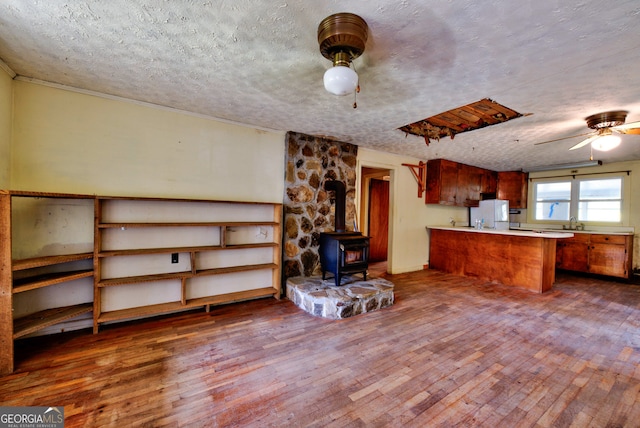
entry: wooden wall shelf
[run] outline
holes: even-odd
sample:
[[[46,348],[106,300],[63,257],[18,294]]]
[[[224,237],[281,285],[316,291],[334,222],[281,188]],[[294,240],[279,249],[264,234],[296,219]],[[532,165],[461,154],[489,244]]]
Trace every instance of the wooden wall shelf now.
[[[93,313],[93,331],[97,334],[100,324],[199,308],[209,310],[210,306],[256,298],[281,297],[281,264],[282,204],[276,203],[224,201],[196,199],[122,197],[0,190],[0,374],[11,373],[14,367],[13,340],[17,339],[88,313]],[[93,251],[74,254],[60,254],[20,259],[12,257],[12,239],[24,239],[19,236],[12,236],[12,198],[53,199],[85,199],[88,203],[78,202],[93,213],[93,218],[64,218],[70,222],[86,222],[94,229],[87,245],[93,247]],[[92,301],[43,309],[27,315],[13,318],[14,297],[24,293],[58,292],[56,287],[46,290],[49,286],[68,287],[67,283],[93,277]],[[156,298],[166,292],[166,287],[176,287],[168,301],[147,303],[138,301],[141,295]],[[187,257],[171,273],[171,255],[176,253]],[[127,262],[128,257],[138,257],[135,263]],[[109,308],[115,300],[119,306],[132,306]],[[129,298],[126,290],[137,290]],[[105,301],[104,297],[111,292],[116,293]],[[28,209],[19,215],[29,215]],[[134,273],[139,264],[141,271]],[[127,267],[119,274],[123,264]]]
[[[282,208],[281,204],[259,203],[237,203],[224,201],[185,200],[175,199],[96,197],[94,252],[95,289],[94,294],[94,333],[105,322],[160,314],[233,301],[239,298],[273,297],[280,298],[281,292],[280,264],[281,252],[280,248]],[[171,296],[179,295],[179,299],[159,302],[127,308],[113,308],[104,305],[104,300],[115,286],[142,287],[153,289],[158,282],[165,283],[163,290],[175,289]],[[118,264],[133,256],[161,260],[162,254],[188,254],[188,265],[176,265],[176,271],[151,273],[142,271],[139,275],[118,275]],[[231,282],[240,280],[247,272],[266,271],[268,284],[256,282],[257,294],[252,290],[233,290],[234,286],[225,287],[223,292],[215,282],[206,280],[209,276],[227,274]],[[233,251],[233,262],[219,261],[227,251]],[[242,251],[254,251],[237,263],[234,258]],[[138,231],[133,238],[126,238],[130,228]],[[260,260],[264,255],[260,249],[269,250],[268,260]],[[106,263],[111,263],[109,276],[105,278]],[[116,301],[121,297],[114,293],[109,300]],[[130,239],[140,243],[132,248]],[[144,237],[154,241],[151,246]],[[205,292],[212,296],[200,296]],[[217,261],[202,261],[208,258]],[[185,219],[176,222],[177,217]],[[211,257],[212,253],[221,256]]]
[[[93,257],[93,253],[83,253],[79,254],[73,254],[38,257],[12,261],[12,270],[17,271],[39,267],[49,266],[81,260],[88,260]]]
[[[82,270],[69,272],[64,272],[48,273],[35,276],[29,278],[17,279],[13,280],[13,292],[14,294],[27,291],[45,287],[52,285],[89,277],[93,277],[93,269]]]
[[[13,338],[16,339],[38,331],[46,327],[51,326],[86,313],[90,313],[93,309],[93,305],[89,303],[77,305],[53,308],[37,312],[33,314],[14,320],[13,333]]]

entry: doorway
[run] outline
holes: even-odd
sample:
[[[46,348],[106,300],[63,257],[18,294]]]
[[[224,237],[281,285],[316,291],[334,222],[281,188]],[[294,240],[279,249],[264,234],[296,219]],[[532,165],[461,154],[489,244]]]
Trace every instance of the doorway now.
[[[371,270],[377,273],[386,273],[389,247],[388,239],[389,233],[389,224],[390,178],[391,174],[389,169],[362,167],[361,174],[361,190],[362,200],[360,209],[361,215],[362,230],[364,234],[370,237],[370,251],[369,258]]]

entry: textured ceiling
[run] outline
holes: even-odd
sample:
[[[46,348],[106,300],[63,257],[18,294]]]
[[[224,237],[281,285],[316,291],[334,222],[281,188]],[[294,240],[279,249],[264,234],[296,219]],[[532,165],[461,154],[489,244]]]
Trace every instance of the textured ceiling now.
[[[634,0],[561,2],[546,0],[508,2],[503,0],[329,1],[282,0],[278,1],[231,0],[227,1],[112,0],[106,1],[6,0],[0,4],[0,58],[20,77],[31,78],[175,108],[257,127],[325,136],[376,150],[429,159],[441,157],[496,170],[526,169],[534,166],[589,159],[589,148],[568,151],[580,138],[534,146],[536,142],[589,132],[583,118],[594,113],[610,110],[629,110],[627,122],[640,121],[640,2]],[[320,55],[316,35],[318,23],[329,14],[346,11],[361,15],[369,24],[370,34],[364,54],[355,61],[362,89],[354,111],[352,96],[336,97],[323,90],[322,75],[331,63]],[[405,134],[396,128],[486,97],[530,116],[444,139],[426,146],[423,138]],[[608,162],[640,158],[640,135],[624,135],[622,146],[608,153],[598,152],[595,157]]]

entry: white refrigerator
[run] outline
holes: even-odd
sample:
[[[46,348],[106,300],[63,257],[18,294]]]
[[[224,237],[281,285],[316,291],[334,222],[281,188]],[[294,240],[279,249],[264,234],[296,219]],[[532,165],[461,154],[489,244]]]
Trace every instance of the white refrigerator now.
[[[470,211],[470,226],[475,226],[479,223],[482,223],[484,228],[490,229],[505,230],[509,229],[509,200],[502,200],[494,199],[492,200],[483,200],[479,202],[479,208],[472,207]]]

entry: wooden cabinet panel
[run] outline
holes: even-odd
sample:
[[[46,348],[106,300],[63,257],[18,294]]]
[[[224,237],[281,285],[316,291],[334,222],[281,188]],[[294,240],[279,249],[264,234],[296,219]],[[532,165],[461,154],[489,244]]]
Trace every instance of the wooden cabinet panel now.
[[[562,239],[558,240],[557,247],[556,264],[557,268],[574,271],[588,272],[589,238],[589,234],[575,234],[573,238]]]
[[[425,204],[433,204],[456,205],[456,197],[458,173],[458,168],[457,163],[443,159],[437,159],[427,161],[427,173],[425,199]]]
[[[520,171],[508,171],[506,172],[498,172],[497,185],[497,198],[509,200],[509,208],[527,208],[528,176],[528,174]]]
[[[443,229],[430,229],[429,268],[457,275],[472,277],[486,281],[497,282],[507,286],[521,287],[537,293],[542,293],[549,290],[555,281],[556,238],[546,238],[544,234],[534,237],[479,232],[475,231]],[[480,258],[478,249],[482,249]]]
[[[455,162],[443,161],[440,167],[441,171],[440,176],[440,200],[447,204],[455,205],[457,196],[458,186],[457,188],[458,178],[458,166]]]
[[[487,195],[497,195],[497,176],[498,176],[497,172],[489,170],[483,170],[481,189],[481,193]]]
[[[594,234],[590,236],[590,240],[591,244],[607,244],[626,245],[627,237],[623,235],[612,235]]]
[[[632,270],[633,235],[616,235],[576,233],[573,238],[559,240],[557,247],[556,262],[556,268],[595,274],[623,278],[629,278]]]
[[[459,164],[457,186],[456,205],[469,206],[478,206],[480,195],[482,182],[483,170],[479,168],[462,164]]]
[[[617,245],[596,243],[592,243],[589,250],[589,272],[596,274],[620,277],[627,277],[627,256],[624,245]]]
[[[443,159],[435,159],[427,162],[427,173],[425,199],[425,204],[436,204],[460,206],[477,206],[481,197],[481,193],[495,193],[496,173],[488,170]]]

